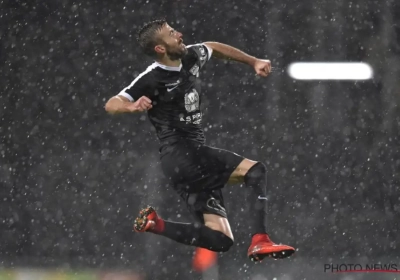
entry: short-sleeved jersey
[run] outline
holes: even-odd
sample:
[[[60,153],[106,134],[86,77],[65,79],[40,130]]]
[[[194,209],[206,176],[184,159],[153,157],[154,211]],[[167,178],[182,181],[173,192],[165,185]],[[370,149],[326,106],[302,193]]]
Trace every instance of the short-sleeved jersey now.
[[[199,142],[204,144],[205,138],[202,126],[201,92],[198,80],[200,70],[210,58],[213,50],[202,44],[187,46],[188,53],[181,60],[181,65],[177,67],[166,66],[156,62],[150,65],[146,70],[136,77],[130,85],[122,90],[119,94],[133,101],[145,96],[151,99],[153,108],[148,111],[148,115],[151,122],[155,127],[158,138],[162,144],[172,143],[182,138]]]

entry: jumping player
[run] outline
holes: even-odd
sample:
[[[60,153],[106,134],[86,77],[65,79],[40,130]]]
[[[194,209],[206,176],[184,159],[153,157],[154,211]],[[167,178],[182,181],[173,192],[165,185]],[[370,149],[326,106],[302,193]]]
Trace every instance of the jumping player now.
[[[138,33],[139,44],[144,52],[156,61],[152,64],[117,95],[109,99],[105,106],[106,111],[110,113],[131,113],[147,111],[150,121],[154,125],[160,144],[160,155],[163,172],[186,203],[189,210],[198,221],[194,223],[178,223],[161,219],[152,206],[142,209],[135,221],[134,228],[137,232],[150,232],[167,237],[181,243],[203,248],[217,252],[226,252],[233,244],[233,235],[228,221],[221,190],[229,182],[244,182],[249,191],[247,201],[250,201],[250,212],[251,218],[249,228],[252,237],[247,256],[254,261],[259,261],[268,256],[274,258],[286,258],[295,252],[294,248],[286,245],[276,244],[269,238],[265,224],[266,199],[266,168],[263,163],[247,159],[235,153],[205,145],[205,136],[202,128],[201,93],[197,79],[201,70],[211,57],[234,60],[252,66],[258,75],[265,77],[271,72],[271,61],[255,58],[233,47],[221,43],[209,42],[187,46],[183,44],[182,34],[175,30],[163,20],[157,20],[145,24]]]

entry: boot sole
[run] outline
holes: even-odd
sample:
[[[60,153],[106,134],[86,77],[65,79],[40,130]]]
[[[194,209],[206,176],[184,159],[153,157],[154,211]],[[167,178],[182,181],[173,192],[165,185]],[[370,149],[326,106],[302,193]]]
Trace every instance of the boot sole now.
[[[288,250],[283,250],[275,252],[265,253],[256,253],[249,255],[249,259],[254,262],[260,261],[267,257],[269,257],[275,259],[283,259],[291,256],[295,251],[291,249],[286,249]]]

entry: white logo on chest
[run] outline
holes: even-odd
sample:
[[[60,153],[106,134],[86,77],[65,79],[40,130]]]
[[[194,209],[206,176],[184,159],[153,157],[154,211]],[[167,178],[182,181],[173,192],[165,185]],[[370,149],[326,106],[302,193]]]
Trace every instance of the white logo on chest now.
[[[166,84],[165,86],[167,87],[167,92],[170,92],[179,86],[181,81],[179,80],[175,81],[177,82]],[[173,86],[172,88],[168,88],[168,87],[172,86]]]
[[[167,92],[170,92],[179,86],[178,84],[177,86],[175,86],[171,88],[167,88]]]
[[[187,112],[193,112],[199,109],[199,95],[198,93],[194,88],[193,91],[189,93],[186,93],[184,98],[185,102],[185,108]]]

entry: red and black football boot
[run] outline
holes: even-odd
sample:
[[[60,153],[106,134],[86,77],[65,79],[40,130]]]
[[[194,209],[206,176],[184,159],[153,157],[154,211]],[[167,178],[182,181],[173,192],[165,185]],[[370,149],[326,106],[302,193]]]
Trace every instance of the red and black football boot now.
[[[139,216],[135,219],[134,226],[134,230],[137,232],[143,232],[150,231],[150,232],[154,230],[159,219],[159,218],[154,208],[150,206],[147,206],[147,207],[143,209],[139,212]]]
[[[290,256],[295,252],[294,248],[286,245],[280,244],[276,244],[272,242],[268,235],[269,234],[262,233],[256,234],[252,237],[252,241],[250,246],[248,249],[248,256],[251,260],[255,262],[260,261],[266,257],[270,257],[276,259],[281,259],[286,258]]]

